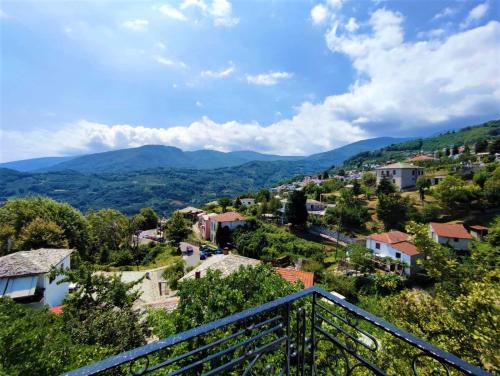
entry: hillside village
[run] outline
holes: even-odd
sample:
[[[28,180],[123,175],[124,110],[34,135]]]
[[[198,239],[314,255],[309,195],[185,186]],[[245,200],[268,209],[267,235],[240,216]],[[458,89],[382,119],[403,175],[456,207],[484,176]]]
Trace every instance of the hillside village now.
[[[500,140],[496,134],[484,141],[406,153],[405,157],[375,160],[368,154],[363,161],[358,157],[356,169],[349,160],[342,166],[335,166],[317,175],[303,176],[278,185],[232,197],[221,197],[198,208],[189,206],[176,211],[170,216],[162,217],[149,207],[130,218],[113,209],[96,210],[83,214],[66,204],[39,197],[8,199],[0,209],[0,297],[11,298],[14,304],[33,309],[48,307],[49,313],[72,325],[95,304],[113,305],[106,298],[113,289],[127,289],[131,291],[122,307],[135,319],[146,318],[147,328],[140,325],[129,330],[140,335],[121,347],[112,340],[103,341],[112,353],[170,334],[171,326],[188,329],[175,321],[188,304],[186,298],[197,282],[200,286],[228,281],[254,269],[280,279],[290,290],[319,286],[339,297],[380,315],[399,320],[400,325],[414,325],[388,308],[395,298],[408,305],[414,294],[428,294],[417,299],[438,299],[433,290],[447,279],[446,274],[459,273],[461,262],[477,262],[477,269],[490,268],[485,274],[498,272],[500,220]],[[499,363],[487,352],[476,364],[498,371]],[[73,368],[101,358],[109,352],[100,350],[82,363],[71,363]],[[492,265],[476,259],[478,252],[487,252]],[[489,283],[495,277],[485,276],[484,283]],[[495,282],[491,282],[488,289],[495,289]],[[0,312],[1,317],[8,317],[8,312]],[[474,359],[467,351],[462,356]],[[93,291],[92,283],[100,287]]]

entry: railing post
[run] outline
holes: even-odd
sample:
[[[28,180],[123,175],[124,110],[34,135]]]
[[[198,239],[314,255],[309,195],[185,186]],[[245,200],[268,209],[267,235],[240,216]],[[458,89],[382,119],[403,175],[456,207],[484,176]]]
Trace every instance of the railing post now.
[[[291,348],[290,329],[290,304],[289,302],[285,304],[284,309],[284,322],[286,333],[286,348],[285,363],[286,376],[290,376],[290,356],[291,356],[290,352]]]
[[[310,354],[310,374],[314,376],[315,370],[315,366],[316,362],[315,355],[316,346],[315,333],[315,328],[316,306],[316,294],[317,293],[313,292],[312,297],[311,330]]]

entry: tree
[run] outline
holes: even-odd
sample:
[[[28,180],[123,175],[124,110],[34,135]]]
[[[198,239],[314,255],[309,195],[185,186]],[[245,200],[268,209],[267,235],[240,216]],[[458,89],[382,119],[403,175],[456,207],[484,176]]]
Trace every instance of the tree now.
[[[57,202],[51,199],[39,197],[31,197],[27,198],[18,198],[8,200],[0,209],[0,223],[2,227],[0,234],[0,254],[5,254],[10,243],[10,252],[29,249],[24,247],[23,242],[19,242],[19,237],[22,232],[27,233],[25,227],[29,226],[33,221],[37,220],[37,228],[41,228],[42,220],[46,223],[51,223],[44,231],[49,228],[53,235],[59,231],[52,225],[55,224],[63,231],[62,236],[67,242],[68,247],[77,249],[81,255],[85,258],[88,247],[89,238],[87,221],[81,213],[69,205]]]
[[[322,179],[324,180],[329,179],[329,173],[328,171],[324,171],[322,175]]]
[[[235,200],[234,205],[234,206],[237,210],[238,209],[242,206],[242,203],[239,197]]]
[[[302,225],[306,223],[308,216],[306,205],[306,197],[303,191],[295,190],[290,193],[287,204],[285,210],[285,217],[287,222],[295,226],[298,225]]]
[[[232,202],[231,198],[227,197],[223,197],[223,198],[218,199],[218,203],[220,207],[221,207],[223,212],[226,212],[228,205],[229,207],[232,203]]]
[[[485,196],[492,204],[497,205],[500,203],[500,166],[498,166],[484,184]]]
[[[218,222],[217,225],[215,237],[215,243],[220,247],[226,247],[228,243],[230,243],[232,239],[231,238],[231,231],[228,226],[226,226],[222,227],[220,222]]]
[[[452,149],[452,153],[453,155],[457,155],[459,151],[459,149],[457,145],[453,145]]]
[[[179,211],[175,212],[167,223],[165,232],[168,239],[172,241],[174,245],[179,245],[180,242],[187,238],[191,231],[188,220],[187,222]]]
[[[256,197],[256,201],[258,202],[262,202],[263,200],[270,201],[271,197],[271,192],[267,189],[264,188],[259,191]]]
[[[107,276],[97,272],[88,264],[84,263],[77,269],[55,269],[50,273],[54,276],[58,274],[63,276],[60,283],[69,282],[77,286],[74,292],[66,296],[62,315],[65,332],[69,334],[74,342],[87,345],[98,345],[112,348],[115,353],[125,351],[143,345],[148,332],[146,324],[141,320],[139,312],[133,309],[133,303],[139,298],[140,293],[135,287],[142,279],[128,283],[122,282],[119,275]]]
[[[394,230],[403,230],[406,222],[409,218],[411,207],[411,203],[408,197],[403,197],[398,193],[394,193],[392,194],[380,194],[378,197],[378,201],[376,211],[378,218],[384,223],[384,227],[386,231],[393,229]]]
[[[497,138],[491,142],[488,146],[488,152],[493,155],[497,153],[500,153],[500,138]]]
[[[474,183],[477,184],[482,190],[484,187],[484,185],[487,180],[490,176],[490,173],[485,169],[480,169],[474,173],[473,178]]]
[[[476,143],[474,147],[476,153],[486,152],[488,148],[488,141],[484,139],[477,142]]]
[[[465,209],[469,207],[471,202],[477,195],[477,187],[467,186],[463,180],[454,176],[447,176],[436,186],[433,187],[433,195],[440,203],[443,207],[449,210]]]
[[[91,211],[87,214],[86,218],[89,225],[90,241],[89,258],[97,262],[108,263],[109,251],[118,250],[129,247],[132,234],[130,230],[128,218],[120,212],[114,209],[103,209],[96,211]]]
[[[140,230],[145,230],[154,229],[158,226],[159,217],[153,209],[148,207],[149,208],[142,208],[140,211],[133,219],[134,228]]]
[[[352,184],[352,192],[354,196],[357,196],[361,194],[361,188],[360,184],[358,180],[354,180]]]
[[[325,213],[324,219],[327,224],[337,226],[337,231],[342,231],[345,229],[352,230],[359,229],[363,229],[370,216],[366,207],[364,201],[354,196],[351,190],[345,189],[341,191],[341,196],[338,198],[336,206],[332,208],[328,208]]]
[[[25,226],[24,226],[19,235],[18,241],[20,249],[36,249],[45,247],[48,248],[68,248],[68,241],[64,235],[64,230],[54,222],[44,220],[41,218],[37,218]]]
[[[162,273],[162,277],[167,281],[170,288],[176,290],[178,286],[178,281],[184,274],[186,264],[184,260],[179,260],[166,268]]]
[[[277,212],[282,206],[280,199],[273,196],[269,202],[269,212],[272,214],[276,214]]]
[[[446,157],[450,156],[451,151],[450,150],[448,147],[446,148],[445,149],[445,153],[444,151],[445,156],[448,156]]]
[[[392,182],[386,177],[385,177],[380,180],[380,181],[376,190],[377,195],[380,194],[390,194],[396,192],[396,188]]]
[[[350,244],[348,250],[350,264],[354,267],[354,269],[363,273],[373,272],[374,269],[373,262],[373,251],[360,244]]]
[[[362,180],[362,184],[366,187],[375,187],[376,185],[376,176],[374,173],[370,172],[365,172],[367,173],[364,173],[361,179]]]
[[[421,202],[422,201],[424,201],[425,197],[425,193],[426,189],[430,188],[431,184],[429,180],[424,176],[419,176],[417,179],[416,184],[416,188],[418,189]]]

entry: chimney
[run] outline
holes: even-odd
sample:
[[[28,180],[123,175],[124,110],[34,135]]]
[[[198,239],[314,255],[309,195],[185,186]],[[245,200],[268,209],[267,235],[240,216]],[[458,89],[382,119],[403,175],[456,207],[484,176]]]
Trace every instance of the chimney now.
[[[200,279],[201,277],[201,271],[196,271],[195,274],[195,279]]]

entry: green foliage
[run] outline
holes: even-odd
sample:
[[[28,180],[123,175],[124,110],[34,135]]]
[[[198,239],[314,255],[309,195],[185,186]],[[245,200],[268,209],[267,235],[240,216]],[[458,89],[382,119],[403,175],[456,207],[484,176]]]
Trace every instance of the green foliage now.
[[[418,189],[420,198],[422,202],[425,198],[425,191],[430,188],[431,184],[430,180],[428,179],[424,176],[419,176],[416,181],[416,188]]]
[[[491,175],[484,184],[484,190],[485,195],[489,202],[495,205],[500,204],[500,166],[497,166]]]
[[[222,227],[220,221],[217,225],[216,233],[215,236],[215,240],[216,244],[220,247],[225,247],[232,241],[232,237],[231,230],[226,226]]]
[[[432,194],[440,203],[443,207],[449,210],[466,209],[470,206],[470,203],[478,196],[478,187],[474,186],[466,185],[462,179],[454,176],[447,176],[436,186],[432,187]]]
[[[129,247],[132,235],[130,230],[129,221],[127,217],[118,211],[113,209],[102,209],[98,211],[91,211],[87,214],[86,218],[89,225],[90,241],[90,248],[88,254],[88,258],[100,263],[105,264],[109,262],[109,255],[110,251],[123,249]]]
[[[180,261],[174,263],[166,268],[165,269],[162,274],[162,278],[163,278],[167,281],[170,288],[174,290],[176,290],[178,286],[178,281],[184,274],[185,265],[185,261],[183,260],[178,260]]]
[[[412,211],[414,211],[410,198],[401,196],[398,192],[392,194],[379,194],[376,212],[379,220],[383,222],[385,230],[403,230],[406,222],[409,218]]]
[[[61,317],[50,312],[46,308],[35,310],[24,305],[13,302],[10,298],[0,297],[0,322],[4,323],[0,327],[0,374],[13,376],[30,375],[50,376],[78,368],[89,363],[102,359],[113,354],[113,349],[96,344],[90,345],[76,344],[64,328],[64,323]]]
[[[360,229],[364,229],[366,223],[370,217],[367,209],[365,205],[365,201],[353,195],[352,191],[345,189],[341,191],[341,196],[337,201],[336,207],[328,208],[325,213],[324,219],[327,224],[332,225],[336,225],[339,230],[340,231]]]
[[[349,245],[348,249],[349,257],[350,264],[354,269],[363,273],[371,272],[374,270],[373,261],[373,251],[360,244],[356,243]]]
[[[375,187],[376,185],[376,176],[375,174],[371,172],[366,172],[368,173],[363,174],[362,179],[362,184],[366,187]]]
[[[174,245],[178,245],[181,241],[185,240],[190,233],[191,233],[191,229],[188,221],[185,220],[183,215],[179,212],[175,212],[167,223],[165,231],[167,238],[172,241]]]
[[[270,200],[272,196],[270,191],[268,190],[270,189],[262,188],[258,193],[256,197],[256,200],[257,202],[270,201]]]
[[[132,220],[134,228],[140,230],[145,230],[154,229],[157,227],[159,219],[155,211],[151,208],[142,208],[138,214],[134,216],[133,220]]]
[[[6,254],[9,236],[12,240],[11,252],[22,250],[29,250],[31,246],[44,247],[63,245],[76,248],[84,258],[88,244],[88,223],[81,213],[67,204],[60,203],[47,198],[35,197],[8,200],[0,209],[0,255]]]
[[[486,169],[482,169],[477,171],[476,171],[473,176],[473,182],[478,185],[482,190],[484,187],[485,182],[487,181],[490,176],[490,174]]]
[[[107,276],[96,272],[89,264],[82,264],[79,269],[72,269],[54,270],[52,274],[63,274],[62,282],[74,283],[77,287],[74,292],[66,296],[62,316],[64,329],[75,343],[86,345],[97,345],[112,348],[114,353],[125,351],[144,344],[147,333],[147,328],[141,320],[138,312],[131,307],[140,295],[134,288],[141,280],[128,283],[121,282],[119,275]]]
[[[388,195],[389,194],[394,193],[396,192],[396,188],[392,182],[386,177],[385,177],[380,180],[376,190],[377,195],[384,194]]]
[[[307,199],[305,195],[302,191],[295,190],[290,193],[287,204],[285,210],[285,217],[287,222],[293,225],[302,225],[306,223],[308,216],[306,205],[306,201]]]
[[[221,207],[223,212],[226,212],[228,205],[229,207],[232,203],[232,202],[231,198],[227,197],[223,197],[219,199],[217,201],[220,207]]]
[[[426,223],[433,222],[431,221],[436,221],[439,217],[441,210],[441,209],[438,205],[434,204],[424,204],[421,214],[421,222]]]
[[[244,256],[258,259],[271,260],[279,256],[286,255],[290,255],[294,258],[304,257],[319,260],[323,257],[323,247],[313,242],[302,239],[281,229],[269,224],[259,224],[257,229],[253,230],[241,229],[235,231],[233,235],[238,253]]]

